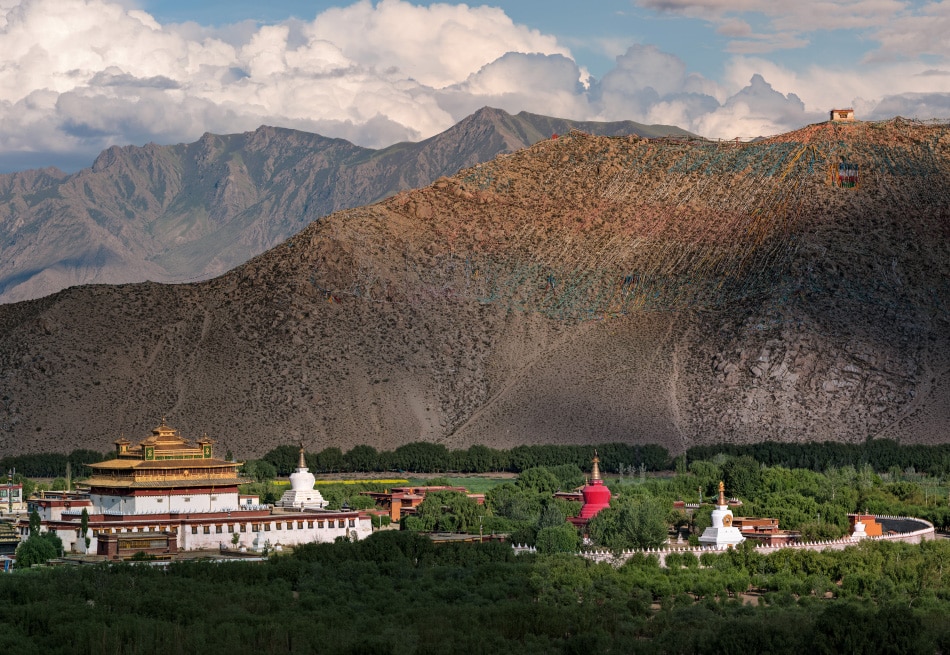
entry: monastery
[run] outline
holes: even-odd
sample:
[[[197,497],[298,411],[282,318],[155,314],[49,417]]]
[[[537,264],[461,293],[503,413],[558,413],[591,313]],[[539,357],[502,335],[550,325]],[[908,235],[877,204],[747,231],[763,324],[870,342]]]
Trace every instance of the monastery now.
[[[340,537],[362,539],[372,532],[371,517],[359,511],[327,511],[322,496],[313,489],[314,477],[307,469],[302,450],[298,467],[291,477],[291,487],[275,507],[260,504],[257,497],[239,495],[238,485],[251,481],[238,475],[239,463],[214,458],[213,442],[205,436],[190,444],[163,421],[150,436],[134,447],[127,439],[116,440],[116,458],[91,465],[92,475],[85,483],[89,491],[78,493],[46,493],[43,497],[30,499],[28,509],[37,511],[43,530],[57,533],[67,552],[89,553],[123,558],[142,552],[149,554],[173,554],[181,550],[238,548],[261,550],[314,542],[331,542]],[[18,524],[24,539],[30,533],[27,519]],[[82,528],[84,510],[89,520],[85,535]]]

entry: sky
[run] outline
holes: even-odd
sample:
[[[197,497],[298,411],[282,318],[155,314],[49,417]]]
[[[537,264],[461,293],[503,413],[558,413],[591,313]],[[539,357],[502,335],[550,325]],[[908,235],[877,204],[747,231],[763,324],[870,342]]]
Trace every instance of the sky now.
[[[68,172],[91,165],[98,153],[111,146],[188,143],[207,133],[245,133],[265,124],[309,131],[374,148],[432,137],[484,106],[580,120],[621,121],[675,125],[708,138],[747,139],[785,132],[827,119],[829,109],[854,107],[858,120],[891,118],[948,119],[950,111],[950,1],[891,0],[501,0],[489,4],[395,0],[358,1],[248,0],[0,0],[0,173],[55,165]]]

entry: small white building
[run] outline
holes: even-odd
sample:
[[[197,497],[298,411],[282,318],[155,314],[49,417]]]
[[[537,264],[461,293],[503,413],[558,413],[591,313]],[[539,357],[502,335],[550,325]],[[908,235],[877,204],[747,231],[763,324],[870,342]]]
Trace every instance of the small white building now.
[[[711,513],[712,525],[706,529],[699,538],[700,544],[704,546],[727,547],[742,543],[745,539],[738,527],[732,526],[733,515],[725,499],[724,484],[720,480],[719,487],[719,494],[716,509]]]
[[[301,445],[297,470],[290,475],[291,488],[284,492],[280,500],[276,503],[276,507],[289,508],[296,508],[323,509],[327,504],[319,491],[314,488],[315,482],[315,476],[310,473],[306,464],[304,450]]]
[[[830,110],[830,121],[835,122],[851,122],[855,120],[854,112],[854,108],[848,108],[846,109],[834,109]]]

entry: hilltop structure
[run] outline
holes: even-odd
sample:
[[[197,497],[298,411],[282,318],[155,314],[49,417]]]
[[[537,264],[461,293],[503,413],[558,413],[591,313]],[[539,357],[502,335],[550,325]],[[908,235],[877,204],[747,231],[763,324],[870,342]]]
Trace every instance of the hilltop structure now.
[[[43,530],[57,533],[67,551],[122,557],[141,552],[149,554],[173,554],[179,551],[233,546],[258,550],[305,543],[333,541],[340,536],[359,540],[372,532],[370,517],[357,511],[330,511],[303,505],[307,468],[298,469],[293,498],[302,502],[280,509],[260,504],[255,496],[239,496],[238,485],[248,481],[238,474],[239,463],[214,458],[213,441],[205,436],[191,444],[164,421],[136,447],[123,437],[116,441],[116,458],[90,465],[94,473],[86,482],[89,488],[85,493],[49,493],[29,501],[29,510],[38,512]],[[18,526],[23,537],[29,536],[29,522],[23,519]],[[82,530],[84,510],[88,525],[85,535]]]

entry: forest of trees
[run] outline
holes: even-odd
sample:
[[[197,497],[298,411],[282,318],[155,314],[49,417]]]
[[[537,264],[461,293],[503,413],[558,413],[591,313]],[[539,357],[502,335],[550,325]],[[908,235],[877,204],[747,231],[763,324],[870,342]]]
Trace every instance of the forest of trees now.
[[[133,564],[34,569],[0,576],[0,652],[205,653],[486,653],[721,653],[936,653],[950,650],[950,566],[950,543],[940,540],[917,545],[867,541],[843,551],[820,552],[784,550],[764,557],[744,546],[722,554],[683,557],[662,569],[652,557],[635,557],[619,569],[568,555],[517,555],[502,543],[437,545],[415,532],[381,532],[357,543],[312,544],[272,558],[266,563],[179,562],[165,569]]]
[[[894,441],[878,439],[852,444],[834,442],[792,443],[765,442],[741,445],[695,446],[673,458],[666,449],[655,444],[545,445],[518,446],[507,450],[475,445],[463,450],[451,450],[441,444],[417,442],[402,445],[391,451],[378,451],[371,446],[359,445],[345,452],[336,447],[328,447],[316,453],[306,453],[307,466],[315,473],[395,471],[410,473],[456,473],[520,472],[533,467],[573,464],[589,472],[594,449],[598,451],[605,472],[618,473],[621,467],[628,471],[642,470],[652,472],[684,468],[694,461],[715,459],[719,454],[733,457],[748,456],[765,465],[821,471],[834,467],[860,467],[867,465],[880,473],[894,468],[938,475],[950,474],[950,444],[932,445],[901,445]],[[16,468],[17,473],[29,478],[47,478],[66,477],[66,462],[70,462],[73,477],[81,475],[85,464],[112,458],[112,454],[80,449],[67,454],[46,453],[0,457],[0,474]],[[257,461],[266,461],[275,467],[278,476],[288,476],[298,464],[299,445],[282,445],[271,450]]]

